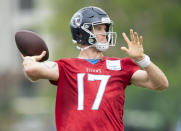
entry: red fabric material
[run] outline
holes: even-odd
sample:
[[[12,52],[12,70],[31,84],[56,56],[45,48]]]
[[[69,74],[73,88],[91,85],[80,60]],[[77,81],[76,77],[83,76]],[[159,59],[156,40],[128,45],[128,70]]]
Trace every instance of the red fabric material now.
[[[125,92],[125,87],[130,84],[130,80],[134,72],[141,68],[137,65],[129,58],[122,58],[124,59],[109,57],[103,57],[99,62],[93,65],[87,61],[82,59],[75,58],[63,59],[57,61],[59,69],[59,80],[55,82],[56,81],[49,81],[53,84],[58,85],[57,91],[55,113],[56,121],[56,125],[57,131],[124,131],[124,127],[122,117],[123,119],[123,113]],[[105,87],[105,90],[102,97],[98,110],[92,110],[92,107],[98,93],[98,89],[100,88],[101,80],[95,80],[91,81],[88,76],[91,75],[99,75],[110,76]],[[83,110],[78,110],[78,91],[77,74],[84,73],[83,82],[84,95],[83,98]],[[120,60],[121,70],[112,70],[108,69],[106,64],[106,60],[110,60],[112,61],[116,60]]]

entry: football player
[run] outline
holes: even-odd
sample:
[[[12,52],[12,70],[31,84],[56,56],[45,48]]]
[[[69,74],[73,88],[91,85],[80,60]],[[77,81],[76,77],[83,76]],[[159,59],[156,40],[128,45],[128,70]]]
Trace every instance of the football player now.
[[[125,91],[126,87],[131,84],[141,87],[159,91],[168,88],[168,80],[162,71],[151,61],[149,56],[145,54],[142,46],[143,40],[142,36],[138,36],[137,32],[133,32],[130,28],[130,40],[124,32],[122,34],[129,47],[120,47],[129,57],[124,58],[108,57],[103,55],[103,52],[107,50],[111,46],[115,46],[116,42],[116,34],[113,30],[113,22],[105,11],[96,7],[85,7],[76,12],[73,16],[70,22],[70,26],[73,39],[73,42],[77,44],[77,48],[81,51],[77,58],[61,59],[54,62],[52,61],[39,62],[46,53],[45,51],[39,56],[28,57],[23,57],[24,61],[23,60],[24,71],[27,77],[32,80],[35,81],[39,79],[48,79],[53,84],[57,86],[56,107],[55,106],[56,125],[57,131],[124,131],[123,118],[123,114]]]

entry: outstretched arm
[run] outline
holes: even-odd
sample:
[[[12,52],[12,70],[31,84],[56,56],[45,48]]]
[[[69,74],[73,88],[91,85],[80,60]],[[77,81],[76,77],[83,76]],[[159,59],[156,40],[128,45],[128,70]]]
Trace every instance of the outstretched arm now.
[[[48,61],[42,62],[38,62],[45,56],[46,52],[44,50],[41,55],[37,56],[31,56],[33,57],[28,56],[24,57],[22,54],[23,62],[24,72],[26,77],[32,81],[35,81],[39,79],[45,79],[54,80],[54,81],[58,80],[59,76],[58,66],[56,62]]]
[[[154,64],[151,61],[147,66],[142,69],[144,70],[139,70],[134,73],[131,79],[131,83],[137,86],[138,86],[155,90],[162,90],[168,88],[168,81],[166,77],[159,67]],[[144,59],[145,57],[143,47],[142,45],[143,39],[141,35],[139,38],[137,32],[134,32],[134,34],[132,28],[130,31],[131,42],[128,38],[125,33],[122,34],[124,38],[128,45],[128,48],[124,47],[121,47],[122,50],[126,52],[129,56],[137,62],[138,62]]]

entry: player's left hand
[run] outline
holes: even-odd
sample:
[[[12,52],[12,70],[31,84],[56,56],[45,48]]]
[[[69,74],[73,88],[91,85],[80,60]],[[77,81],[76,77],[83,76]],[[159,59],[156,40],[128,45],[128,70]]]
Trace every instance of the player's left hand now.
[[[144,57],[144,52],[142,44],[143,40],[143,37],[141,36],[139,37],[137,33],[138,32],[133,32],[133,29],[130,29],[130,34],[131,42],[125,33],[123,32],[122,34],[124,39],[127,43],[128,44],[128,48],[124,47],[121,47],[121,51],[122,49],[127,54],[133,59],[136,61],[139,61],[143,59]]]

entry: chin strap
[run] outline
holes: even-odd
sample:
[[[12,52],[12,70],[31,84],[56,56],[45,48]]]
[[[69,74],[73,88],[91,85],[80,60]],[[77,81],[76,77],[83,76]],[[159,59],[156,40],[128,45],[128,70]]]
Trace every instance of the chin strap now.
[[[95,43],[95,44],[87,46],[83,48],[79,46],[76,46],[77,49],[83,51],[91,47],[93,47],[97,49],[97,50],[102,52],[106,51],[109,47],[109,43]]]
[[[77,49],[83,51],[91,47],[92,47],[94,46],[90,45],[83,48],[78,46],[76,46]]]

